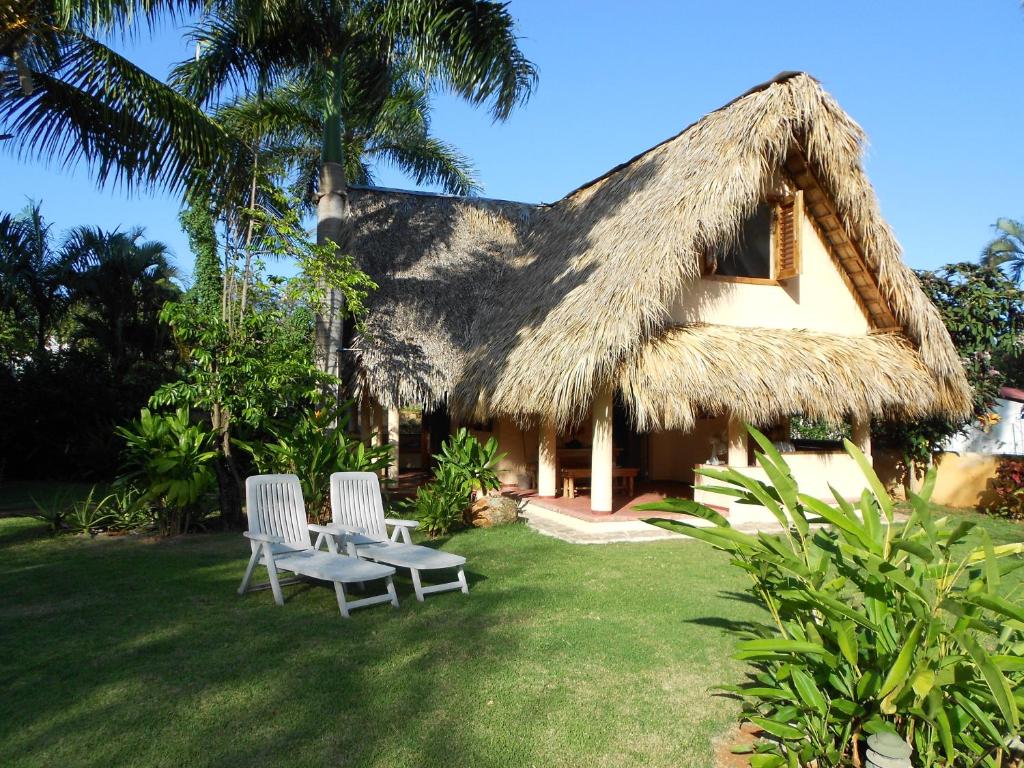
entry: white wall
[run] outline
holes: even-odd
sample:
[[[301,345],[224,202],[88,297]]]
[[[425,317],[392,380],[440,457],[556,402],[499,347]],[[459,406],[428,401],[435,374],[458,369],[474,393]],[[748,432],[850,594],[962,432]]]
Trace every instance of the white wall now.
[[[840,268],[832,258],[825,243],[805,213],[800,229],[802,260],[801,276],[781,284],[753,284],[706,278],[691,283],[685,286],[671,309],[673,321],[680,324],[699,322],[742,327],[796,328],[849,335],[863,335],[869,331],[869,320],[846,283]]]
[[[1007,455],[1024,456],[1024,404],[1016,401],[998,398],[992,410],[999,419],[996,423],[991,425],[987,431],[973,424],[960,433],[949,438],[942,447],[946,451],[956,453],[971,453],[991,455]]]

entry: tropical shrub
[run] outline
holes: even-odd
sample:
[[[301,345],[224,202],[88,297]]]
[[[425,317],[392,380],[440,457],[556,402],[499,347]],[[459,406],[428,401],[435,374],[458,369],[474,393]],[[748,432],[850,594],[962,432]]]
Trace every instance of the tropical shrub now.
[[[985,505],[984,510],[992,514],[1013,519],[1024,519],[1024,460],[1018,459],[1002,458],[989,490],[992,495],[992,500]]]
[[[465,428],[460,428],[455,434],[450,436],[443,442],[440,454],[434,456],[440,466],[464,479],[471,494],[486,495],[489,491],[500,489],[500,484],[496,470],[499,461],[506,454],[498,452],[498,444],[493,435],[483,444]]]
[[[701,473],[721,483],[715,489],[743,503],[764,506],[784,529],[778,534],[749,534],[734,529],[715,511],[688,500],[667,500],[644,508],[689,513],[714,523],[710,528],[657,520],[662,527],[678,529],[730,554],[734,564],[750,576],[753,596],[767,611],[770,622],[754,626],[738,646],[737,658],[751,662],[752,671],[746,684],[726,689],[743,697],[746,717],[764,731],[751,763],[756,767],[861,765],[866,734],[889,730],[907,739],[915,747],[915,766],[1016,766],[1006,750],[1020,730],[1018,687],[1024,680],[1024,606],[1007,596],[1005,576],[1022,565],[1023,543],[994,546],[982,529],[977,549],[964,542],[974,523],[934,517],[929,500],[935,473],[929,473],[919,494],[910,494],[911,513],[906,521],[897,520],[893,502],[862,453],[848,441],[845,447],[864,472],[866,488],[856,507],[835,492],[835,507],[801,492],[786,462],[763,435],[750,429],[761,449],[756,459],[772,481],[767,485],[732,469],[705,469]]]
[[[390,446],[368,447],[356,437],[347,434],[347,416],[349,404],[309,411],[291,421],[274,425],[269,428],[271,439],[261,442],[235,442],[250,453],[259,471],[265,473],[293,473],[299,476],[308,511],[317,519],[330,518],[329,499],[329,477],[335,471],[377,471],[386,468],[390,459]]]
[[[187,532],[206,515],[200,509],[200,502],[214,484],[212,464],[216,454],[211,448],[213,434],[190,422],[188,410],[182,407],[171,414],[158,414],[142,408],[140,417],[125,427],[120,427],[115,431],[125,442],[123,457],[123,472],[118,482],[140,488],[140,501],[151,505],[154,518],[162,535],[169,535]]]
[[[415,497],[399,503],[399,507],[405,515],[419,521],[422,528],[430,537],[435,537],[445,535],[462,526],[464,514],[469,502],[471,491],[462,475],[442,466],[435,470],[435,477],[433,481],[418,488]]]
[[[131,486],[116,488],[105,496],[97,498],[97,489],[94,485],[84,498],[76,498],[74,494],[66,492],[45,503],[33,499],[36,509],[33,516],[47,523],[51,533],[86,533],[93,535],[102,531],[113,531],[126,532],[146,527],[154,523],[150,506],[143,501],[141,492]]]

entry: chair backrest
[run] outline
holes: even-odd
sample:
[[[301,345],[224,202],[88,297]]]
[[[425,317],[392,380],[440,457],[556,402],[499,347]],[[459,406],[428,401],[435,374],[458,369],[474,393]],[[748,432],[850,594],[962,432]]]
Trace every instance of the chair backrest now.
[[[295,474],[253,475],[246,479],[246,507],[249,531],[282,537],[289,546],[308,549],[311,545],[304,502],[299,478]]]
[[[347,527],[361,529],[365,534],[383,539],[387,539],[387,534],[383,504],[377,475],[372,472],[335,472],[330,477],[330,497],[333,522]]]

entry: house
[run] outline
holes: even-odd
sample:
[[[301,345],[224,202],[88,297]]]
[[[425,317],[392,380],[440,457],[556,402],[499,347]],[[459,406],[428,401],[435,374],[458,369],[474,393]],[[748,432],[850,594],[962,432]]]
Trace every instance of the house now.
[[[547,205],[374,189],[352,189],[353,253],[379,283],[366,330],[355,340],[359,389],[365,398],[368,423],[380,424],[386,412],[397,431],[397,407],[415,404],[491,430],[506,452],[505,477],[535,484],[541,496],[555,496],[562,486],[561,467],[574,466],[582,484],[589,482],[592,511],[612,511],[616,481],[628,469],[651,481],[695,483],[695,467],[710,460],[756,472],[742,424],[752,422],[785,437],[791,415],[849,425],[855,442],[870,454],[870,418],[965,414],[970,409],[970,391],[958,356],[941,319],[905,263],[862,166],[865,134],[815,79],[804,73],[785,73],[751,90],[675,135]],[[860,473],[835,446],[796,446],[790,461],[804,488],[825,493],[826,480],[858,497]]]

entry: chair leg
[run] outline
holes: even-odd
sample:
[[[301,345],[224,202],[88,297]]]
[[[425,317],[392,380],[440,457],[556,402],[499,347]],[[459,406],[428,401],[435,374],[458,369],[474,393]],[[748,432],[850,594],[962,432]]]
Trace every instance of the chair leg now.
[[[348,608],[344,589],[344,585],[340,582],[334,582],[335,590],[338,604],[342,617],[346,618],[350,618],[350,614]]]
[[[394,586],[392,577],[388,576],[386,579],[387,591],[391,599],[391,605],[395,608],[399,607],[398,597]]]
[[[252,554],[240,586],[238,590],[238,595],[244,595],[248,588],[248,586],[258,562],[261,550],[258,547]]]
[[[465,594],[469,593],[468,585],[463,567],[460,566],[458,570],[458,581],[461,585],[461,591]]]
[[[418,569],[410,569],[411,576],[417,601],[424,602],[424,596],[423,589]]]
[[[284,601],[283,594],[278,576],[277,569],[269,545],[264,545],[266,548],[265,558],[269,579],[275,602],[278,606],[284,606]]]

